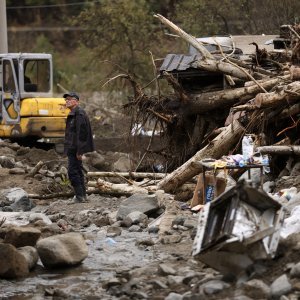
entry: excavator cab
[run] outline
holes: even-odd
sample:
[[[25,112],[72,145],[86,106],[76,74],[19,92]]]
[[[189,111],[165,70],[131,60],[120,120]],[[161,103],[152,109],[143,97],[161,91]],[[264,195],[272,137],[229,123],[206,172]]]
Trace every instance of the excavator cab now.
[[[10,138],[21,137],[54,138],[63,137],[65,128],[66,117],[68,112],[65,106],[65,102],[63,98],[53,98],[53,77],[52,58],[51,54],[21,53],[9,53],[7,54],[0,54],[0,137],[6,137]]]

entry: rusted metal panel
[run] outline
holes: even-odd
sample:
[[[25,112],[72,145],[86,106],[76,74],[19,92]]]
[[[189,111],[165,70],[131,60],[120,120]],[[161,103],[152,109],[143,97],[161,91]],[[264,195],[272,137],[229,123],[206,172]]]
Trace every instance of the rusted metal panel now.
[[[280,229],[283,223],[284,217],[284,210],[281,204],[267,195],[265,192],[256,189],[248,185],[244,182],[239,182],[237,185],[221,195],[213,201],[205,205],[203,211],[200,213],[197,231],[193,247],[193,255],[201,261],[223,273],[230,273],[236,276],[243,272],[257,260],[273,258],[275,256],[279,240]],[[226,258],[225,262],[221,257]]]

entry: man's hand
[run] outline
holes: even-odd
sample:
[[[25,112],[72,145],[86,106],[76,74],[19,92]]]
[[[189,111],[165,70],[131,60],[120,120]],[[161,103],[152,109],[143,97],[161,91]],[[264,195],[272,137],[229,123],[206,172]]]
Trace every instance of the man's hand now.
[[[76,156],[78,160],[82,160],[82,155],[76,154]]]

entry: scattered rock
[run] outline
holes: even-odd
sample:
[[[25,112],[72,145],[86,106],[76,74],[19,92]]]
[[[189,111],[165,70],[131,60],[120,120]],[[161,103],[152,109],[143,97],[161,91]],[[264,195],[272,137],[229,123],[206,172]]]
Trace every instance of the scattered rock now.
[[[52,222],[49,217],[42,213],[31,213],[29,217],[29,221],[30,223],[34,223],[39,220],[42,220],[43,222],[43,224],[48,225],[52,224]]]
[[[183,296],[177,293],[171,292],[172,293],[168,294],[167,298],[166,296],[164,300],[182,300],[183,298]]]
[[[117,220],[123,220],[126,216],[132,212],[137,211],[138,211],[147,215],[155,211],[159,208],[157,197],[154,195],[134,194],[122,202],[118,210],[117,215]]]
[[[257,299],[262,298],[268,299],[268,298],[270,294],[270,287],[263,282],[263,281],[255,279],[251,280],[242,284],[243,288],[243,290],[248,294],[249,292],[249,296],[254,297]]]
[[[150,233],[154,233],[155,234],[159,232],[159,226],[152,226],[148,228],[148,232]]]
[[[183,225],[186,219],[186,217],[182,216],[176,216],[176,217],[172,222],[172,226],[177,225]]]
[[[33,203],[27,196],[23,196],[23,197],[15,201],[10,207],[11,207],[13,211],[29,211],[34,207]]]
[[[161,289],[166,289],[168,288],[166,284],[159,280],[155,279],[154,279],[149,282],[156,290],[156,288]]]
[[[209,295],[216,294],[220,292],[224,289],[230,287],[230,285],[229,284],[224,282],[220,280],[212,280],[205,283],[200,286],[200,293],[203,292],[205,293],[203,294]]]
[[[170,275],[168,277],[168,284],[171,286],[177,286],[182,284],[183,282],[183,278],[185,277],[181,276],[177,275],[178,276]]]
[[[7,168],[9,169],[14,168],[15,164],[15,162],[14,158],[6,156],[0,156],[0,164],[3,168]],[[3,149],[3,147],[1,150],[2,154]]]
[[[100,227],[110,225],[111,223],[111,221],[108,215],[102,216],[97,215],[97,216],[93,218],[93,222],[96,226]]]
[[[9,244],[0,243],[0,277],[3,278],[12,279],[27,276],[29,272],[28,265],[28,264],[25,258],[13,245]]]
[[[121,235],[122,231],[123,230],[119,227],[111,226],[107,228],[107,231],[106,236],[109,237],[115,237]]]
[[[182,237],[182,236],[178,234],[175,234],[171,235],[166,235],[164,236],[160,239],[161,243],[165,244],[169,244],[178,243],[181,241]]]
[[[298,263],[292,267],[292,268],[290,272],[291,277],[293,277],[300,278],[300,262]]]
[[[271,285],[271,293],[272,297],[277,298],[278,298],[283,295],[288,294],[292,289],[292,287],[288,279],[286,274],[284,274],[273,281],[273,283]]]
[[[143,213],[139,211],[133,211],[126,216],[123,221],[127,226],[128,227],[134,224],[141,224],[139,223],[146,225],[148,220],[148,216]]]
[[[174,269],[166,264],[160,264],[158,268],[158,270],[159,274],[166,275],[175,275],[176,273],[175,269]]]
[[[9,229],[6,233],[4,240],[5,243],[9,243],[15,246],[16,247],[31,246],[35,246],[37,241],[40,237],[41,235],[41,231],[35,228],[31,227],[20,227],[14,226]]]
[[[31,246],[25,246],[17,249],[25,258],[27,262],[29,271],[30,270],[33,269],[36,265],[38,261],[39,257],[38,254],[37,249]]]
[[[133,225],[127,229],[129,230],[127,231],[132,232],[141,232],[142,230],[143,229],[139,226],[137,225]]]
[[[5,189],[0,191],[0,198],[6,198],[8,201],[13,211],[28,211],[32,209],[33,205],[32,201],[28,198],[28,195],[26,191],[21,188],[15,187],[17,188]]]
[[[104,157],[100,154],[98,152],[94,151],[94,152],[87,153],[83,156],[85,156],[84,162],[88,164],[89,164],[95,168],[99,170],[104,170],[106,169],[106,165],[105,163],[106,161]]]
[[[127,156],[121,156],[113,165],[113,171],[118,172],[125,172],[131,170],[132,163],[131,159]]]
[[[39,240],[37,244],[37,248],[40,258],[42,262],[45,267],[50,267],[71,266],[76,265],[80,263],[87,257],[88,253],[88,249],[85,242],[81,234],[77,233],[68,233],[64,234],[52,236],[44,239]]]
[[[156,243],[150,238],[144,238],[139,240],[135,243],[138,245],[151,246],[152,246]]]
[[[184,221],[183,226],[190,229],[197,228],[198,222],[198,217],[196,218],[191,217],[189,218],[188,218]]]

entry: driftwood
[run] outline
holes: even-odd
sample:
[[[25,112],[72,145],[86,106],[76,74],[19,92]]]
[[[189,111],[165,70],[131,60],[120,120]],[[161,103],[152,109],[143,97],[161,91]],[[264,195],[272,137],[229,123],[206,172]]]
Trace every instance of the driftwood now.
[[[202,59],[196,62],[198,68],[213,72],[220,72],[230,76],[245,80],[249,80],[250,77],[246,69],[244,69],[241,67],[230,64],[231,63],[221,61],[221,60],[217,61],[208,50],[206,50],[202,43],[192,36],[188,34],[181,29],[169,20],[158,14],[156,16],[161,22],[169,27],[178,35],[186,41],[197,49],[202,55]]]
[[[34,175],[38,173],[41,168],[43,167],[44,163],[43,161],[39,161],[35,166],[26,176],[27,177],[34,177]]]
[[[211,92],[199,94],[192,94],[191,99],[189,103],[189,111],[194,114],[201,113],[222,107],[224,105],[232,105],[243,99],[243,102],[252,98],[260,91],[260,87],[256,85],[251,86],[238,88],[227,90],[223,90],[215,92]],[[286,77],[280,78],[269,79],[261,82],[261,86],[268,90],[272,88],[284,79],[288,79],[289,75],[284,76]]]
[[[28,197],[31,199],[35,199],[44,200],[58,198],[69,198],[75,195],[74,194],[73,192],[64,192],[66,193],[61,193],[45,194],[41,195],[37,194],[28,194]],[[123,196],[121,195],[129,196],[133,194],[131,193],[124,193],[124,192],[120,194],[119,192],[113,191],[109,191],[101,190],[97,188],[93,188],[95,189],[89,189],[86,191],[87,195],[96,194],[114,196]]]
[[[170,174],[165,178],[158,184],[158,188],[164,190],[168,192],[174,191],[183,184],[202,171],[201,165],[197,162],[203,159],[208,157],[217,159],[226,154],[232,149],[241,137],[244,131],[243,126],[236,120],[223,131],[213,140],[206,146],[199,151],[190,159],[185,163]]]
[[[295,100],[299,100],[300,98],[300,94],[298,93],[300,89],[300,82],[296,81],[288,85],[280,87],[276,92],[269,93],[267,94],[260,94],[262,93],[257,94],[254,100],[254,105],[260,108],[261,107],[267,107],[279,105],[284,101],[288,102],[288,101],[292,99]]]
[[[116,177],[121,176],[126,178],[139,179],[147,178],[156,179],[161,179],[165,177],[166,177],[167,174],[163,173],[153,173],[133,172],[88,172],[87,175],[89,177]]]
[[[300,86],[300,82],[296,81],[288,85],[283,86],[276,88],[276,91],[269,93],[258,93],[252,101],[248,104],[237,106],[233,108],[233,111],[240,111],[244,110],[248,111],[263,108],[271,107],[275,107],[284,104],[291,104],[290,101],[296,101],[300,99],[300,92],[299,94]]]
[[[114,194],[125,195],[137,193],[148,194],[148,193],[150,189],[149,187],[145,188],[134,185],[122,184],[116,184],[105,181],[99,178],[96,183],[90,182],[89,181],[88,186],[93,186],[98,188],[101,192],[105,191],[107,193],[113,192]]]
[[[74,196],[74,192],[62,192],[64,193],[60,193],[44,194],[43,195],[37,194],[28,194],[28,197],[32,199],[38,199],[42,200],[47,199],[62,198],[66,198]]]
[[[290,154],[300,155],[300,146],[288,145],[290,146],[287,145],[283,146],[266,146],[258,147],[257,150],[259,152],[262,154],[266,154],[285,155],[292,155]]]

